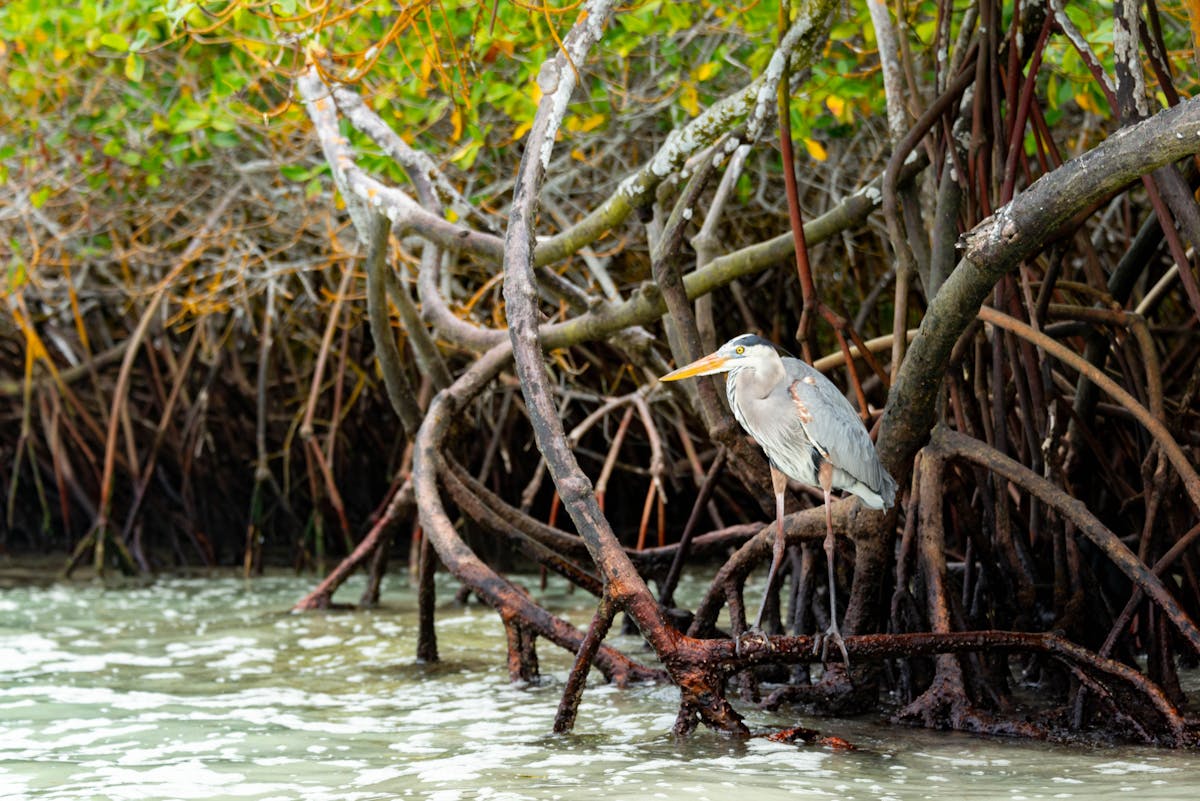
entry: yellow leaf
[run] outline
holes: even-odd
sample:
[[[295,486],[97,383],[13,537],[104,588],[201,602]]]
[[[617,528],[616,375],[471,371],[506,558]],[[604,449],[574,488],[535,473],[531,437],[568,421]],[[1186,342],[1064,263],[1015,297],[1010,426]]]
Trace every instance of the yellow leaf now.
[[[145,62],[140,53],[134,52],[129,52],[126,57],[124,67],[124,75],[131,83],[140,83],[144,76]]]
[[[578,148],[573,148],[570,154],[572,158],[578,161],[585,162],[587,161],[586,155]]]
[[[1098,108],[1094,100],[1090,94],[1086,92],[1081,92],[1074,95],[1074,100],[1080,108],[1086,112],[1096,114],[1100,113]]]
[[[514,131],[510,141],[513,142],[519,141],[532,127],[532,120],[527,120],[527,121],[520,123]]]
[[[588,132],[602,125],[606,120],[606,116],[601,113],[596,113],[583,120],[580,124],[580,130],[583,132]]]
[[[826,149],[817,141],[806,136],[803,141],[809,154],[814,160],[823,161],[827,160],[828,156]]]
[[[839,121],[846,121],[843,115],[845,114],[847,105],[843,98],[831,95],[826,98],[825,104],[830,111]]]
[[[719,63],[711,61],[701,65],[693,71],[697,81],[704,81],[713,76],[719,70]]]
[[[462,168],[467,170],[471,167],[482,148],[483,143],[480,141],[467,141],[450,157],[452,161]]]
[[[1197,0],[1185,0],[1185,4],[1189,16],[1190,24],[1193,40],[1193,42],[1200,42],[1200,2]]]
[[[699,110],[698,93],[694,84],[690,82],[683,84],[680,93],[680,104],[693,118],[699,114]]]
[[[463,129],[461,110],[456,106],[451,113],[451,121],[453,129],[451,136],[451,141],[458,142],[461,137]]]

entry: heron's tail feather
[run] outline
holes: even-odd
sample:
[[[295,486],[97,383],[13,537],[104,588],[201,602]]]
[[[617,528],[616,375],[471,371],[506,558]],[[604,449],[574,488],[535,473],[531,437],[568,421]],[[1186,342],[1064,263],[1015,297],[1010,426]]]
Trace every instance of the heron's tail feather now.
[[[882,474],[879,488],[874,488],[859,480],[854,480],[852,484],[842,487],[847,491],[855,495],[869,508],[877,510],[884,510],[890,508],[894,504],[897,485],[894,479],[885,471],[880,470]]]

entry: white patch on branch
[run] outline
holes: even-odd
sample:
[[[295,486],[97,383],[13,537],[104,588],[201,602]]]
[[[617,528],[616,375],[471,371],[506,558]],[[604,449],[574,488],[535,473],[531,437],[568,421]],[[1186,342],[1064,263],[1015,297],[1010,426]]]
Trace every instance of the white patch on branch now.
[[[557,132],[565,116],[570,99],[577,85],[578,73],[592,45],[601,38],[605,21],[609,15],[615,0],[590,0],[585,4],[581,15],[564,40],[562,48],[552,60],[547,60],[541,67],[537,80],[543,96],[530,142],[539,127],[540,120],[544,138],[539,147],[539,157],[543,174],[549,167]],[[548,112],[543,118],[543,110],[550,103]]]
[[[832,15],[827,13],[818,20],[817,15],[825,8],[816,0],[810,0],[782,39],[763,73],[740,91],[721,99],[683,127],[672,130],[645,168],[623,180],[618,191],[632,201],[660,180],[673,173],[693,155],[714,140],[718,133],[731,129],[739,118],[746,115],[747,141],[757,139],[766,120],[775,108],[775,97],[786,59],[800,44],[803,39],[813,33],[818,21],[823,25],[831,21]],[[726,147],[737,148],[737,140],[731,140]]]
[[[442,173],[429,155],[410,146],[373,110],[365,103],[360,95],[344,85],[334,84],[330,89],[337,108],[355,128],[368,136],[377,144],[410,175],[423,176],[430,184],[439,197],[448,204],[461,218],[476,217],[489,228],[495,229],[494,222],[489,219],[465,198]]]
[[[905,92],[896,31],[887,4],[881,0],[868,0],[868,8],[875,31],[883,77],[889,135],[893,144],[899,143],[904,136],[908,127],[903,99]]]
[[[1124,0],[1115,11],[1124,13],[1114,13],[1113,43],[1119,98],[1128,95],[1133,102],[1137,118],[1140,119],[1150,115],[1144,71],[1140,58],[1138,29],[1140,24],[1140,4],[1131,0]],[[1128,123],[1135,120],[1124,120]],[[1127,82],[1131,85],[1123,86]]]
[[[417,203],[401,191],[383,184],[367,175],[356,163],[347,139],[339,132],[336,108],[328,88],[321,79],[315,67],[311,67],[297,79],[297,87],[312,122],[336,185],[343,197],[360,242],[368,243],[371,229],[368,206],[376,208],[395,223],[405,223]]]

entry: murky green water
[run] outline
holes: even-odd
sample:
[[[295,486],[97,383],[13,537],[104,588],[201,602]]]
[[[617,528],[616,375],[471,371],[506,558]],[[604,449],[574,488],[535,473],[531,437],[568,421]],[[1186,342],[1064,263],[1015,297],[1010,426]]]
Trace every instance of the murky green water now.
[[[93,584],[0,590],[0,799],[394,799],[663,799],[792,798],[884,799],[1195,798],[1200,784],[1200,755],[1133,749],[1064,748],[895,729],[860,721],[804,720],[745,710],[753,726],[809,725],[854,741],[862,750],[848,753],[755,740],[734,744],[706,731],[680,742],[670,735],[677,695],[670,687],[589,688],[573,737],[548,735],[568,661],[566,655],[542,644],[543,686],[521,689],[508,684],[502,630],[495,613],[478,606],[454,607],[447,584],[438,623],[442,665],[416,665],[414,599],[400,578],[390,582],[381,611],[288,615],[284,611],[313,585],[311,579],[164,579],[145,587],[105,589]],[[585,598],[552,592],[546,603],[584,624],[589,616]]]

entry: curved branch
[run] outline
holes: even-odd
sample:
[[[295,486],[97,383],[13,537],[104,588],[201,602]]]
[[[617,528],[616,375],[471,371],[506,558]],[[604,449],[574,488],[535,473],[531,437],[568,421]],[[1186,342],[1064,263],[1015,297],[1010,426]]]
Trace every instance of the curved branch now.
[[[691,157],[746,120],[747,138],[754,141],[770,109],[776,86],[783,75],[783,63],[789,58],[793,59],[795,70],[806,69],[819,54],[818,46],[832,21],[835,3],[830,0],[809,0],[798,12],[795,20],[781,40],[764,72],[740,90],[714,104],[682,128],[673,130],[655,154],[638,172],[624,180],[614,195],[580,221],[565,231],[538,244],[535,255],[535,265],[544,265],[567,257],[625,220],[634,209],[653,198],[653,192],[666,177],[676,172]],[[729,140],[730,152],[736,149],[738,142]]]
[[[493,235],[478,233],[446,221],[422,208],[401,192],[373,180],[354,164],[350,150],[338,133],[336,115],[318,77],[305,75],[296,82],[335,174],[345,173],[348,191],[358,192],[394,221],[398,235],[411,230],[450,252],[465,251],[490,260],[500,261],[503,241]],[[624,302],[606,303],[575,318],[540,327],[545,348],[557,348],[608,337],[619,330],[657,320],[666,312],[666,304],[654,284],[645,284]],[[744,277],[755,275],[794,253],[794,237],[790,232],[722,256],[683,277],[687,298],[694,300]],[[458,345],[481,353],[507,338],[507,331],[474,324],[455,316],[437,290],[436,263],[423,256],[417,284],[424,317],[442,336]],[[882,175],[877,177],[804,226],[804,237],[810,246],[817,245],[846,230],[862,224],[881,204]],[[924,168],[928,161],[922,156],[906,161],[897,180],[905,181]],[[560,236],[539,243],[535,251],[536,265],[552,261],[541,256],[544,247],[559,248]],[[653,175],[652,165],[673,165],[661,153],[637,176]],[[579,247],[593,240],[582,237]],[[418,176],[413,179],[419,187],[424,185]],[[611,198],[601,210],[616,202]],[[681,138],[691,142],[691,133]],[[682,152],[690,156],[693,148]]]
[[[815,360],[811,365],[819,371],[826,373],[847,363],[847,353],[840,349]],[[872,353],[888,351],[892,348],[893,334],[886,334],[864,342],[865,350]],[[863,358],[863,349],[856,344],[849,347],[849,359]],[[917,329],[909,329],[906,333],[906,341],[911,342],[915,336]]]
[[[651,159],[622,182],[615,193],[580,221],[556,235],[537,243],[534,254],[535,267],[561,261],[625,221],[634,209],[646,202],[665,178],[678,171],[687,160],[744,121],[753,139],[767,116],[785,57],[791,56],[799,66],[808,66],[820,54],[818,47],[832,19],[833,0],[810,0],[800,11],[762,74],[738,91],[717,102],[682,128],[674,129]],[[426,162],[413,158],[410,150],[397,144],[398,139],[348,88],[338,85],[327,89],[315,64],[297,79],[297,85],[319,135],[335,179],[346,197],[357,227],[365,232],[367,225],[359,223],[364,205],[375,208],[393,220],[399,234],[416,233],[445,248],[458,249],[497,263],[503,259],[503,239],[452,223],[413,201],[404,192],[372,178],[354,162],[350,148],[337,129],[333,98],[355,126],[369,135],[403,165],[411,165],[410,176],[432,177],[442,195],[448,192]]]
[[[330,89],[338,108],[355,128],[368,136],[409,175],[422,206],[431,211],[437,197],[442,197],[459,216],[474,215],[484,224],[491,228],[492,222],[464,197],[442,173],[429,155],[412,147],[364,102],[361,96],[343,84],[331,84]]]
[[[445,485],[455,503],[463,513],[477,523],[506,537],[525,555],[546,568],[554,571],[585,591],[598,597],[602,594],[603,588],[599,580],[545,545],[516,528],[508,526],[505,521],[477,496],[473,494],[462,480],[459,470],[452,467],[442,473]]]
[[[404,369],[390,321],[387,305],[386,249],[391,223],[386,216],[374,214],[371,221],[366,262],[366,289],[369,326],[383,377],[387,395],[395,412],[401,421],[405,434],[411,438],[420,424],[420,414],[416,398]]]
[[[576,71],[569,66],[580,61],[599,36],[614,0],[591,0],[566,37],[563,50],[542,65],[538,80],[543,96],[528,137],[517,179],[505,242],[504,291],[513,355],[535,437],[564,505],[604,578],[607,597],[632,616],[659,655],[672,651],[668,624],[645,584],[624,553],[603,514],[590,481],[581,470],[570,447],[553,398],[542,349],[534,274],[534,242],[533,219],[538,195],[550,158],[556,133],[576,83]]]
[[[1000,278],[1051,240],[1072,218],[1147,172],[1200,151],[1200,98],[1192,98],[1137,124],[1121,129],[1095,148],[1043,176],[964,237],[965,255],[930,304],[890,394],[878,443],[885,466],[902,482],[912,457],[933,427],[937,390],[944,377],[954,343],[976,316],[982,303]]]
[[[342,560],[319,584],[292,607],[293,612],[327,609],[331,606],[334,592],[373,554],[390,532],[393,524],[403,516],[410,513],[414,504],[412,480],[408,478],[394,493],[383,513],[351,553]]]
[[[1070,496],[1051,482],[1026,467],[975,439],[939,426],[933,433],[930,446],[941,451],[990,469],[1025,489],[1068,519],[1103,552],[1133,583],[1154,600],[1194,648],[1200,649],[1200,630],[1173,597],[1156,574],[1090,512],[1082,502]]]
[[[856,662],[862,660],[999,650],[1047,653],[1071,668],[1080,668],[1092,676],[1129,687],[1142,697],[1165,724],[1174,745],[1181,746],[1189,741],[1186,721],[1161,688],[1135,669],[1097,654],[1055,633],[1035,633],[998,630],[977,630],[960,632],[857,635],[848,635],[843,639],[848,652]],[[761,664],[803,664],[813,660],[813,636],[783,636],[743,641],[738,669]],[[738,647],[732,640],[720,641],[724,649],[731,651]],[[725,650],[720,650],[716,656],[726,657]]]
[[[1058,304],[1050,303],[1047,308],[1050,314],[1059,319],[1075,319],[1109,325],[1119,325],[1130,329],[1140,351],[1146,374],[1146,393],[1150,412],[1156,420],[1165,420],[1161,366],[1147,320],[1141,312]],[[1177,265],[1173,265],[1168,272],[1177,271]],[[1085,357],[1085,361],[1090,365],[1094,363]]]
[[[725,562],[711,581],[707,592],[697,609],[688,634],[694,637],[710,636],[715,629],[718,614],[723,605],[732,601],[728,587],[739,587],[752,570],[771,556],[772,538],[776,529],[775,522],[760,525],[754,535],[745,541]],[[815,506],[784,517],[784,536],[789,545],[798,540],[821,540],[826,533],[823,507]],[[854,527],[858,508],[851,499],[843,499],[833,503],[830,509],[835,530],[845,532]]]
[[[1003,328],[1035,344],[1051,355],[1074,368],[1111,396],[1134,416],[1145,428],[1177,470],[1194,505],[1200,509],[1200,477],[1164,424],[1131,395],[1114,381],[1080,356],[1046,335],[1019,321],[987,306],[980,308],[978,315],[984,322]]]
[[[562,347],[594,339],[601,339],[630,326],[644,324],[659,318],[668,311],[665,301],[655,285],[648,283],[642,285],[631,297],[619,304],[604,304],[597,309],[566,321],[541,327],[543,343],[546,348]],[[706,295],[739,279],[756,274],[790,257],[794,251],[794,240],[791,231],[771,239],[716,258],[704,266],[683,276],[684,288],[690,300]],[[844,199],[824,214],[806,223],[804,229],[806,241],[811,248],[849,229],[862,224],[881,202],[882,177],[879,176]],[[923,157],[905,165],[904,180],[924,168],[928,163]],[[497,332],[495,339],[502,337],[504,332]]]
[[[520,617],[524,625],[564,649],[577,652],[584,640],[584,634],[570,624],[551,614],[531,600],[529,596],[498,575],[478,558],[457,534],[444,509],[437,488],[443,442],[451,421],[460,413],[468,401],[499,373],[511,358],[511,345],[504,343],[483,354],[452,386],[438,393],[431,403],[414,442],[412,481],[422,527],[446,567],[505,618]],[[595,663],[608,678],[619,683],[663,679],[662,672],[641,665],[614,649],[602,646],[596,653]]]

